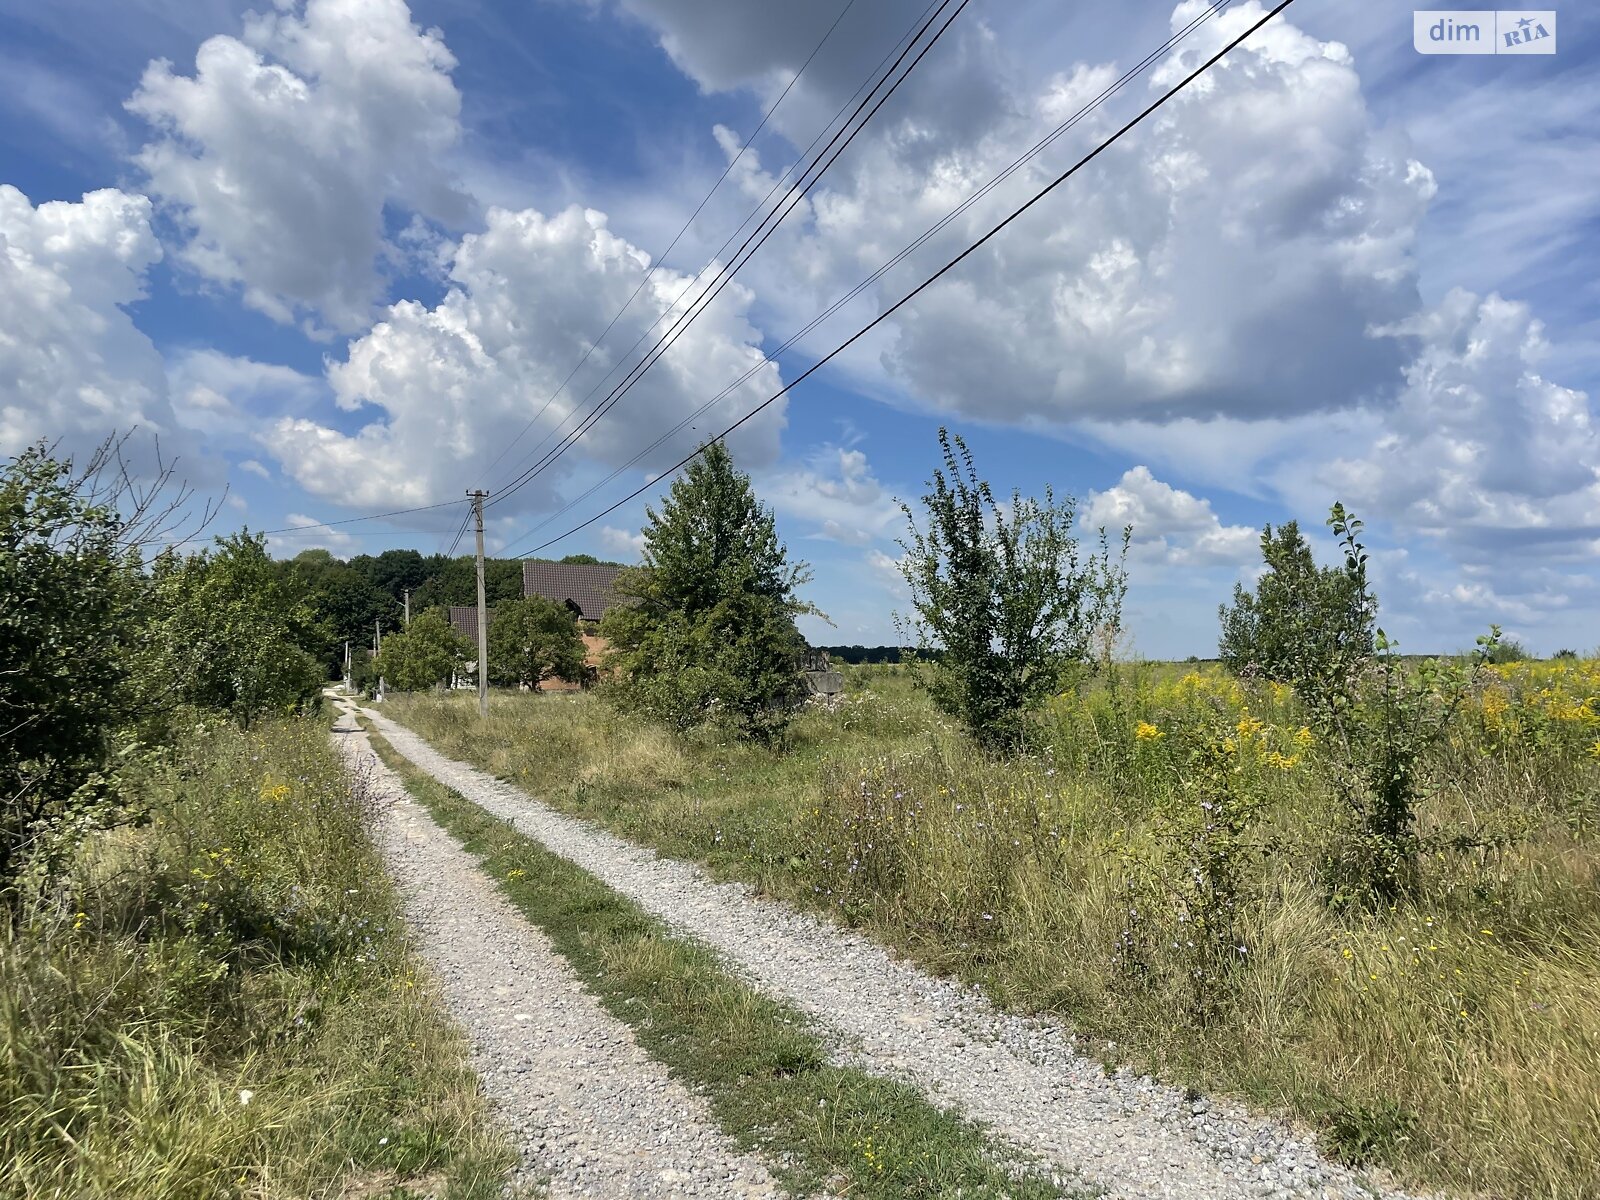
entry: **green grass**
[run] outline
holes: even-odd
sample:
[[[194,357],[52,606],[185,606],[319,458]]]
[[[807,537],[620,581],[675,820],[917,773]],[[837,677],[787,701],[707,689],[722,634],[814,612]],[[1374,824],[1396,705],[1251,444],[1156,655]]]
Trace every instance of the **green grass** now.
[[[487,725],[458,697],[394,697],[385,710],[450,756],[481,766],[565,811],[863,929],[934,969],[979,982],[1003,1005],[1066,1017],[1108,1059],[1131,1062],[1176,1084],[1226,1092],[1312,1122],[1344,1158],[1388,1164],[1408,1183],[1504,1198],[1600,1196],[1600,759],[1588,751],[1600,714],[1569,699],[1596,691],[1600,668],[1588,663],[1577,678],[1509,680],[1509,699],[1475,698],[1420,810],[1421,832],[1436,839],[1411,902],[1367,914],[1327,904],[1324,865],[1336,850],[1341,817],[1311,750],[1299,750],[1293,697],[1171,667],[1135,675],[1122,709],[1102,695],[1053,701],[1044,714],[1049,753],[1007,764],[985,760],[892,668],[850,672],[851,692],[837,712],[806,711],[782,752],[721,742],[709,732],[682,738],[612,709],[601,696],[493,695]],[[1233,741],[1220,783],[1252,813],[1232,852],[1239,889],[1234,908],[1207,913],[1191,882],[1201,801],[1184,747]],[[1191,946],[1196,914],[1219,919],[1247,953],[1220,963]],[[1234,729],[1247,712],[1265,723],[1259,736]],[[1161,737],[1137,739],[1138,720],[1149,720]]]
[[[513,1158],[466,1063],[466,1047],[409,953],[394,892],[366,835],[371,812],[350,786],[321,722],[309,719],[267,722],[246,733],[208,717],[137,782],[144,822],[93,836],[51,894],[28,906],[16,927],[0,926],[0,1160],[6,1163],[0,1194],[29,1197],[248,1198],[368,1196],[497,1198]]]
[[[991,1146],[978,1128],[926,1102],[914,1088],[827,1062],[823,1045],[798,1012],[764,997],[726,971],[709,949],[672,935],[630,901],[564,859],[557,857],[408,763],[374,733],[373,745],[414,795],[479,861],[513,903],[543,930],[609,1012],[631,1025],[640,1043],[677,1077],[707,1096],[718,1124],[743,1148],[760,1150],[784,1185],[802,1195],[819,1190],[861,1198],[964,1197],[1044,1198],[1064,1193]]]

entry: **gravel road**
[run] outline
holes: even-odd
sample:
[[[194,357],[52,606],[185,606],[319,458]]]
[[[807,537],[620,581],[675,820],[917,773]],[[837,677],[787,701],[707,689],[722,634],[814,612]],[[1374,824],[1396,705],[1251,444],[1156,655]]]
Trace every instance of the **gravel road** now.
[[[377,713],[369,713],[380,732],[411,762],[555,852],[584,868],[673,927],[711,945],[760,988],[797,1006],[837,1032],[860,1066],[912,1081],[938,1103],[953,1104],[1025,1150],[1036,1152],[1116,1198],[1203,1200],[1308,1197],[1333,1200],[1378,1196],[1404,1200],[1404,1193],[1376,1188],[1347,1169],[1321,1159],[1311,1138],[1229,1102],[1186,1099],[1184,1093],[1123,1069],[1109,1075],[1097,1061],[1077,1052],[1069,1028],[998,1011],[974,988],[935,978],[889,956],[881,947],[778,902],[756,898],[744,885],[714,883],[692,864],[671,860],[557,812],[482,771],[446,758],[410,731]]]
[[[344,710],[333,735],[349,765],[367,781],[382,810],[377,839],[403,895],[406,919],[421,957],[441,983],[446,1006],[470,1037],[473,1065],[521,1154],[522,1166],[512,1184],[520,1189],[545,1178],[550,1197],[774,1197],[782,1195],[758,1159],[738,1152],[710,1118],[704,1099],[686,1090],[638,1046],[629,1027],[604,1011],[544,935],[506,901],[472,858],[413,801]]]

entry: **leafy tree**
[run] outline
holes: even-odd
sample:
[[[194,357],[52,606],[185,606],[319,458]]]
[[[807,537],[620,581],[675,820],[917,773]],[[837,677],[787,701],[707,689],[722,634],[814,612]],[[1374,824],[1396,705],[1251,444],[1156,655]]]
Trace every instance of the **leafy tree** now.
[[[713,442],[674,484],[660,512],[647,509],[643,566],[620,574],[614,589],[634,601],[608,611],[601,632],[613,645],[608,663],[619,671],[618,697],[681,729],[715,718],[745,737],[766,741],[780,736],[805,692],[799,662],[805,645],[794,623],[798,614],[817,611],[797,598],[796,591],[811,578],[804,563],[791,564],[776,532],[774,514],[756,500],[748,476],[736,470],[725,447]]]
[[[1095,631],[1119,626],[1125,578],[1120,557],[1114,562],[1102,532],[1099,550],[1083,558],[1074,532],[1075,502],[1069,497],[1058,501],[1049,488],[1042,501],[1014,492],[1008,509],[997,503],[989,485],[980,479],[965,441],[942,428],[938,433],[945,467],[934,471],[924,502],[927,530],[920,529],[909,505],[901,504],[909,526],[900,567],[909,587],[915,614],[902,627],[925,659],[918,676],[940,710],[960,721],[980,744],[992,751],[1009,754],[1024,748],[1031,738],[1026,713],[1060,688],[1069,666],[1089,661]]]
[[[157,457],[154,470],[136,476],[122,460],[123,438],[112,437],[77,463],[41,443],[0,465],[0,891],[9,894],[25,868],[49,874],[82,834],[112,818],[118,808],[118,766],[136,750],[137,724],[149,716],[147,689],[134,686],[138,662],[149,655],[143,622],[149,587],[140,569],[143,546],[184,537],[175,527],[190,520],[202,527],[216,514],[213,508],[190,512],[191,493]]]
[[[567,606],[544,597],[534,596],[497,605],[488,630],[489,681],[500,686],[536,686],[545,679],[556,678],[575,682],[585,679],[585,648],[577,628],[576,618]]]
[[[189,703],[227,712],[246,726],[268,711],[289,711],[315,701],[326,671],[304,647],[319,644],[314,615],[304,590],[275,569],[262,537],[243,532],[217,540],[214,548],[183,559],[170,551],[157,559],[152,572],[153,625],[159,650],[157,670],[165,674],[176,694]]]
[[[1275,529],[1268,524],[1259,539],[1266,568],[1253,593],[1236,584],[1232,606],[1220,606],[1219,656],[1234,673],[1254,673],[1303,688],[1314,678],[1339,674],[1372,654],[1376,602],[1347,568],[1318,567],[1297,522],[1291,520]]]
[[[388,596],[397,604],[401,602],[405,589],[419,589],[427,578],[427,569],[422,555],[414,549],[389,549],[376,556],[361,555],[351,559],[348,566],[374,587]]]
[[[377,671],[388,687],[398,691],[424,690],[440,683],[448,684],[474,653],[467,640],[451,626],[442,611],[430,610],[415,617],[407,628],[384,637],[376,663]]]
[[[435,607],[472,605],[476,603],[476,573],[474,556],[464,556],[452,559],[431,555],[425,562],[428,577],[414,592],[412,598],[413,609]],[[485,559],[485,588],[487,605],[493,606],[522,597],[522,559]]]
[[[120,522],[114,509],[87,499],[67,463],[52,460],[43,448],[35,446],[0,469],[0,727],[4,732],[0,771],[0,888],[9,885],[25,858],[63,824],[102,808],[111,796],[106,767],[117,722],[126,665],[122,651],[131,583],[120,559]]]

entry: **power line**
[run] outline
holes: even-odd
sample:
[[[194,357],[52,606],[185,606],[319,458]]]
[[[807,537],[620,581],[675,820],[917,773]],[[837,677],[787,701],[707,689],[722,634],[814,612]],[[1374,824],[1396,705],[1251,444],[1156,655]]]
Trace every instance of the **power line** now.
[[[811,153],[885,67],[902,46],[914,41],[927,26],[928,18],[945,0],[932,0],[907,31],[884,55],[851,97],[846,100],[801,153],[775,180],[768,192],[752,209],[694,276],[619,358],[617,363],[586,394],[580,403],[586,403],[663,321],[673,314],[678,304],[722,258],[734,241],[765,208],[796,168],[811,162]],[[516,463],[518,469],[541,450],[559,430],[559,426],[548,434]]]
[[[592,340],[578,362],[519,433],[506,445],[484,471],[485,478],[533,427],[588,360],[640,293],[661,268],[666,258],[685,235],[795,85],[857,1],[847,0],[845,4],[780,94],[763,114],[760,121],[665,249],[652,259],[652,264],[633,291],[596,338]]]
[[[552,546],[598,521],[681,469],[701,454],[707,446],[724,438],[757,415],[897,311],[996,236],[1004,229],[1192,83],[1250,36],[1292,4],[1295,0],[1282,0],[1200,66],[1037,192],[977,240],[807,369],[803,373],[665,472],[585,521],[521,556],[528,557]]]
[[[589,498],[719,403],[905,259],[1099,107],[1186,38],[1203,23],[1227,7],[1233,0],[1215,0],[1202,12],[1078,110],[963,201],[796,332],[762,360],[611,473],[506,546],[505,550],[528,538]]]
[[[421,506],[324,522],[317,522],[268,530],[256,531],[258,537],[307,530],[327,528],[433,510],[466,503],[463,499]],[[204,541],[215,535],[197,535],[170,544],[176,546],[196,541]]]
[[[945,33],[971,0],[961,0],[938,30],[854,129],[849,128],[889,76],[894,74],[922,36],[953,0],[941,0],[937,10],[924,24],[893,65],[837,133],[780,204],[766,216],[735,253],[733,262],[721,271],[602,402],[545,457],[501,488],[491,503],[501,503],[554,463],[625,395],[731,281],[842,154]],[[803,177],[816,171],[808,182]],[[834,149],[842,136],[845,141]]]

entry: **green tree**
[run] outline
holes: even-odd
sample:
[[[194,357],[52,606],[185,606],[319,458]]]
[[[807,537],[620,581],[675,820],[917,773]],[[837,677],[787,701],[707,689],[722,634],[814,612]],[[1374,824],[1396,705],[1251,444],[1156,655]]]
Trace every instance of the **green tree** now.
[[[797,598],[797,590],[811,579],[804,563],[789,563],[771,511],[757,501],[748,476],[736,470],[725,447],[713,442],[674,484],[660,511],[647,510],[642,567],[623,572],[614,587],[633,602],[610,609],[601,628],[613,648],[607,663],[618,670],[617,696],[680,729],[714,719],[745,737],[767,741],[780,736],[805,693],[799,662],[805,645],[794,623],[799,614],[817,611]]]
[[[1014,493],[1007,509],[997,503],[989,485],[980,479],[965,441],[941,428],[938,435],[945,467],[935,470],[923,499],[928,526],[921,530],[909,505],[901,505],[909,526],[900,566],[911,593],[914,614],[901,627],[922,658],[918,676],[940,710],[960,721],[979,743],[993,752],[1010,753],[1026,748],[1031,736],[1027,712],[1060,688],[1069,666],[1089,661],[1094,633],[1119,627],[1125,580],[1121,557],[1114,560],[1102,532],[1099,550],[1084,558],[1074,532],[1075,504],[1070,496],[1058,501],[1049,488],[1041,500]]]
[[[0,467],[0,731],[0,890],[8,887],[28,856],[49,845],[65,826],[86,823],[112,799],[107,764],[122,711],[127,621],[136,586],[122,558],[121,523],[114,506],[94,502],[68,462],[54,460],[44,447],[33,447]]]
[[[267,553],[264,537],[243,532],[216,540],[215,547],[184,559],[170,552],[157,559],[152,572],[153,627],[158,653],[149,670],[187,703],[227,712],[246,726],[265,712],[288,712],[314,702],[327,671],[307,649],[322,642],[304,589],[278,571]]]
[[[579,634],[575,616],[566,605],[538,596],[504,602],[496,607],[488,631],[489,680],[499,686],[536,686],[545,679],[555,678],[577,682],[585,679],[585,647]]]
[[[407,628],[383,638],[376,666],[387,687],[400,691],[426,690],[437,684],[448,684],[474,653],[466,638],[455,630],[439,610],[430,610],[415,617]]]
[[[1234,673],[1254,673],[1304,689],[1313,679],[1346,673],[1353,664],[1371,657],[1377,603],[1349,569],[1317,566],[1310,546],[1293,519],[1275,529],[1269,524],[1264,529],[1259,543],[1266,568],[1253,593],[1236,584],[1232,605],[1220,605],[1219,657]]]

